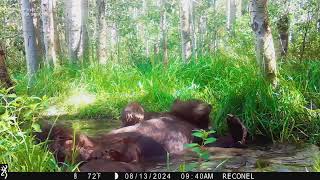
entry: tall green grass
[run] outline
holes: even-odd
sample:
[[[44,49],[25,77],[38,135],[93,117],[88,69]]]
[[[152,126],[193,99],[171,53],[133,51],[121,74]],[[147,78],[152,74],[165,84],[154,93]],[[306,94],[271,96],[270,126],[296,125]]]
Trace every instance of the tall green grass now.
[[[263,134],[280,141],[295,140],[293,141],[308,140],[318,144],[320,138],[319,133],[320,125],[319,110],[307,109],[310,103],[320,106],[319,88],[320,84],[319,62],[313,61],[282,63],[279,68],[279,74],[280,86],[274,90],[262,79],[255,61],[231,58],[221,54],[216,56],[199,58],[197,63],[192,62],[187,64],[172,60],[166,69],[160,64],[152,65],[148,62],[130,65],[110,64],[106,66],[99,66],[93,65],[83,68],[72,66],[64,66],[55,70],[49,69],[43,69],[38,73],[33,88],[27,89],[27,78],[21,74],[16,75],[18,82],[16,89],[18,93],[23,95],[48,96],[53,98],[53,104],[64,108],[78,118],[95,118],[118,119],[121,110],[129,101],[139,101],[148,111],[161,111],[168,110],[173,100],[177,98],[185,99],[196,98],[201,99],[213,105],[213,113],[211,114],[212,124],[216,130],[221,133],[225,130],[226,125],[225,120],[226,114],[231,113],[238,115],[248,127],[251,134]],[[82,93],[93,95],[94,101],[82,106],[70,103],[68,99]]]

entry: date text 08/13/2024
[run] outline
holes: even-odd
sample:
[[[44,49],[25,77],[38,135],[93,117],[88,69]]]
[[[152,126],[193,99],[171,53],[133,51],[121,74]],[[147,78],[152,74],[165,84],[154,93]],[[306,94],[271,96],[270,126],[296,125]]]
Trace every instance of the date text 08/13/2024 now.
[[[225,180],[232,179],[241,180],[241,179],[245,180],[249,180],[254,179],[252,173],[230,173],[232,172],[220,173],[219,174],[212,172],[202,172],[196,173],[198,172],[190,173],[169,173],[165,172],[161,173],[157,172],[152,173],[148,172],[150,173],[125,173],[121,175],[123,175],[120,179],[119,176],[116,172],[115,175],[115,179],[136,180],[145,180],[149,179],[160,180],[168,180],[172,179],[189,180],[195,179],[193,180],[210,179],[227,179]]]

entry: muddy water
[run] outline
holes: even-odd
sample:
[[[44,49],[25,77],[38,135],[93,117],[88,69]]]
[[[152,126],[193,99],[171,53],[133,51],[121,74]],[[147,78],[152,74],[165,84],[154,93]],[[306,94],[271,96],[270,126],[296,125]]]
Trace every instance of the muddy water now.
[[[272,145],[250,147],[245,149],[227,148],[221,148],[213,147],[207,148],[211,155],[209,161],[205,162],[198,161],[196,154],[189,151],[187,151],[181,155],[174,157],[168,156],[168,162],[164,163],[156,163],[152,162],[143,164],[147,171],[178,171],[184,164],[185,170],[198,171],[222,171],[226,172],[241,171],[267,172],[271,171],[282,172],[300,172],[313,171],[312,167],[315,159],[320,154],[319,147],[309,144],[270,144]],[[71,123],[74,128],[88,135],[93,136],[105,133],[120,126],[119,121],[93,120],[71,120],[66,122]]]
[[[241,171],[260,172],[267,172],[271,171],[282,172],[300,172],[313,171],[312,167],[316,156],[319,155],[319,148],[314,145],[308,145],[278,144],[274,144],[266,147],[250,147],[246,149],[226,148],[220,148],[212,147],[207,149],[211,154],[210,160],[207,162],[198,162],[196,155],[189,152],[178,158],[171,160],[169,165],[164,163],[160,164],[148,164],[148,171],[177,171],[182,164],[193,167],[191,171],[210,171],[237,172]]]

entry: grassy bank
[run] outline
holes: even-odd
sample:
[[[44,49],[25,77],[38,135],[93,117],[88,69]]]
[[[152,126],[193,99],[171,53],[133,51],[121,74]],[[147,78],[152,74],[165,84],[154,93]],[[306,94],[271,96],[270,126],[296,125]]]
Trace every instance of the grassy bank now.
[[[199,59],[197,63],[184,64],[172,61],[166,69],[160,65],[152,65],[148,63],[142,64],[126,65],[90,66],[82,68],[71,66],[61,67],[54,71],[50,69],[43,70],[38,73],[32,88],[27,89],[27,77],[20,74],[15,75],[18,82],[16,89],[18,94],[40,96],[48,96],[52,99],[51,104],[55,104],[59,108],[63,107],[64,113],[75,118],[99,118],[107,120],[118,119],[121,110],[129,101],[138,101],[149,111],[162,111],[167,110],[174,99],[178,98],[185,99],[196,98],[201,99],[213,105],[212,124],[220,133],[225,129],[225,118],[227,113],[233,113],[241,117],[249,129],[251,133],[264,134],[276,140],[283,141],[310,141],[314,143],[319,143],[320,118],[319,111],[313,108],[320,105],[320,74],[319,70],[320,62],[314,61],[297,62],[290,60],[280,64],[279,71],[280,87],[276,90],[272,90],[260,77],[254,60],[233,59],[222,55],[212,57],[204,57]]]

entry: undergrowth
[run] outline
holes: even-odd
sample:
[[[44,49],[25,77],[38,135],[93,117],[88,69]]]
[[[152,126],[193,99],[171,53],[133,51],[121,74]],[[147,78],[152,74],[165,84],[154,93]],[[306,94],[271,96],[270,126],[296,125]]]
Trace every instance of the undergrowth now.
[[[228,113],[232,113],[240,117],[248,128],[251,134],[261,134],[266,135],[274,140],[285,141],[292,141],[308,140],[314,143],[319,143],[320,117],[320,97],[319,92],[320,84],[319,61],[310,61],[296,62],[292,59],[279,64],[279,77],[280,85],[277,89],[273,89],[261,78],[255,60],[234,59],[221,54],[213,57],[203,57],[198,59],[197,63],[192,62],[187,64],[172,60],[166,69],[160,63],[152,66],[149,62],[129,65],[110,64],[106,66],[91,65],[87,67],[64,66],[55,70],[49,69],[44,69],[39,72],[32,87],[28,89],[26,76],[19,74],[15,76],[18,82],[16,87],[17,93],[22,95],[47,96],[51,98],[52,104],[64,109],[66,114],[78,118],[85,118],[118,119],[121,110],[129,101],[138,101],[149,111],[167,111],[175,98],[188,99],[194,98],[201,99],[213,105],[213,112],[211,116],[213,127],[222,134],[226,128],[225,118]]]

